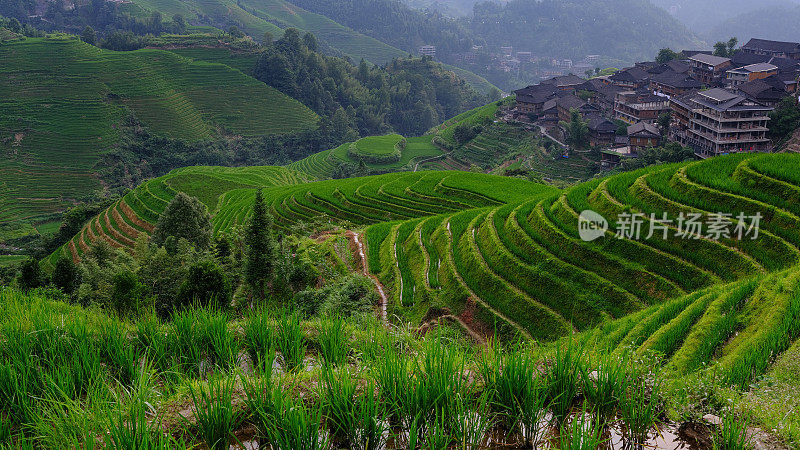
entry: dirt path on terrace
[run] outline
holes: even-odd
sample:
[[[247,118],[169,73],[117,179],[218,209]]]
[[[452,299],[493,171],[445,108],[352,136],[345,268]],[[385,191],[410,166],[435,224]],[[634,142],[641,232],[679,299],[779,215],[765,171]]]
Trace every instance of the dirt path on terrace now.
[[[428,317],[424,318],[418,329],[423,334],[443,321],[450,321],[461,327],[477,344],[485,345],[492,334],[488,327],[478,322],[475,317],[475,307],[474,300],[470,299],[466,310],[459,316],[454,315],[445,310],[431,313]],[[369,272],[362,236],[352,231],[347,231],[346,236],[350,243],[350,247],[356,259],[355,261],[356,269],[360,270],[363,275],[370,278],[373,282],[381,299],[380,310],[380,317],[384,324],[388,324],[387,311],[388,298],[385,288],[376,276]]]
[[[381,321],[388,323],[387,314],[387,310],[388,298],[385,292],[385,288],[376,276],[370,273],[368,266],[363,243],[360,235],[352,231],[347,231],[346,236],[350,242],[351,249],[356,257],[356,268],[361,270],[362,274],[372,280],[375,285],[381,300],[379,307]]]

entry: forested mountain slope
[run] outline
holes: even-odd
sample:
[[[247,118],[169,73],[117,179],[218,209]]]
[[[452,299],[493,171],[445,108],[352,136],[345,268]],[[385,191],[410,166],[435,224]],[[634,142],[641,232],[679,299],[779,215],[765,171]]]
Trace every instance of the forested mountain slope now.
[[[295,132],[317,127],[318,116],[307,107],[259,81],[225,65],[192,60],[162,50],[142,50],[134,52],[115,52],[99,49],[72,38],[58,39],[30,39],[0,45],[0,123],[2,160],[0,164],[0,223],[10,228],[25,221],[58,211],[101,188],[95,168],[101,157],[118,145],[119,125],[132,115],[155,133],[188,142],[203,140],[219,134],[251,136]]]
[[[510,45],[519,51],[530,51],[537,55],[562,55],[580,59],[587,55],[596,54],[631,63],[652,58],[660,48],[693,48],[702,44],[690,31],[663,10],[650,4],[647,0],[513,0],[501,6],[490,2],[478,4],[471,20],[471,30],[476,35],[483,36],[491,46]]]

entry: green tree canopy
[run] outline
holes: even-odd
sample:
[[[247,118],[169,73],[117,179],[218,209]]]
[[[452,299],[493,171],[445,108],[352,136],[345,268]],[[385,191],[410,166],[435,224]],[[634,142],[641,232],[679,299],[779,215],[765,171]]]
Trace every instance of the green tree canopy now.
[[[97,38],[95,30],[90,26],[86,26],[83,31],[81,35],[81,40],[88,44],[93,45],[97,42]]]
[[[673,60],[678,59],[678,54],[669,48],[662,48],[659,52],[656,58],[656,62],[660,64],[665,64]]]
[[[200,249],[207,249],[211,241],[212,229],[209,214],[206,207],[196,197],[191,197],[184,193],[179,193],[174,197],[160,216],[150,241],[157,246],[163,246],[170,236],[176,240],[185,239]]]
[[[181,306],[188,306],[196,302],[200,306],[205,307],[213,305],[220,307],[227,307],[230,303],[232,290],[230,281],[220,266],[211,260],[203,260],[195,263],[189,267],[187,278],[181,286],[178,296],[178,301]]]
[[[781,143],[791,136],[800,125],[800,109],[796,100],[792,95],[783,99],[779,105],[769,114],[771,120],[769,124],[769,133],[771,138],[777,143]]]
[[[18,280],[19,286],[23,289],[33,289],[44,286],[46,283],[46,277],[37,260],[33,258],[29,258],[23,262],[20,268],[20,275]]]
[[[584,120],[577,108],[570,111],[570,122],[561,121],[561,125],[566,131],[566,143],[575,149],[581,150],[587,148],[589,145],[589,136],[588,121]]]
[[[53,284],[67,294],[73,294],[80,284],[80,274],[76,265],[70,257],[62,256],[56,262],[52,275],[52,280]]]

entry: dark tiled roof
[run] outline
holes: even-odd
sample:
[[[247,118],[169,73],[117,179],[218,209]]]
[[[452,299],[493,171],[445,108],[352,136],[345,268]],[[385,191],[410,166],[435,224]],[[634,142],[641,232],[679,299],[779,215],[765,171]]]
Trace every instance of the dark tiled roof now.
[[[687,59],[698,54],[705,54],[710,55],[714,53],[712,51],[704,50],[683,50],[679,53],[682,55]]]
[[[705,54],[697,54],[689,58],[691,60],[697,61],[701,63],[716,66],[726,63],[731,61],[730,58],[721,57],[712,55]]]
[[[648,72],[638,67],[632,67],[618,72],[610,77],[610,80],[618,82],[641,82],[646,80],[651,76]]]
[[[596,78],[588,80],[577,88],[583,90],[594,92],[599,92],[600,89],[606,86],[602,79]]]
[[[684,89],[698,89],[701,87],[701,83],[687,75],[670,71],[668,71],[653,77],[654,82],[667,86]]]
[[[638,134],[642,134],[648,136],[659,137],[660,135],[658,128],[651,124],[644,122],[639,122],[633,125],[632,125],[627,128],[627,132],[628,136],[632,136]]]
[[[567,95],[562,97],[561,97],[556,100],[558,107],[563,108],[568,110],[573,109],[578,109],[586,105],[586,102],[582,100],[578,97],[574,95]]]
[[[559,76],[551,79],[542,81],[541,84],[546,84],[553,85],[558,87],[562,87],[577,86],[583,84],[586,80],[575,75],[570,74],[570,75]]]
[[[585,118],[588,122],[588,128],[593,131],[601,133],[615,133],[617,128],[616,124],[607,119],[599,114],[593,113],[595,114],[588,114]]]
[[[768,62],[772,57],[768,55],[760,55],[738,51],[734,55],[732,58],[732,64],[737,67],[740,67],[752,64]]]
[[[749,98],[756,101],[778,101],[787,95],[781,81],[776,79],[781,85],[780,87],[776,87],[771,82],[764,80],[756,80],[742,84],[738,88],[739,91]]]
[[[737,95],[727,90],[719,88],[716,88],[701,92],[700,93],[701,96],[705,97],[717,102],[727,102],[736,98]]]
[[[690,68],[689,65],[680,61],[673,60],[666,64],[672,70],[677,73],[685,73],[689,72]]]
[[[800,43],[792,42],[775,41],[753,38],[741,48],[752,50],[758,50],[772,52],[792,53],[800,51]]]
[[[796,69],[800,64],[797,60],[786,58],[776,57],[772,57],[768,62],[776,66],[780,69]]]
[[[696,108],[695,103],[699,104],[706,108],[712,109],[718,111],[736,110],[743,111],[768,111],[772,109],[768,107],[761,105],[754,101],[748,99],[744,96],[732,93],[726,90],[717,88],[708,91],[696,92],[682,96],[673,97],[674,102],[687,108]],[[712,98],[721,99],[725,99],[720,101],[711,100]]]
[[[533,85],[513,92],[515,92],[518,101],[526,103],[543,103],[548,100],[555,97],[558,91],[556,87],[552,85]]]
[[[764,72],[775,71],[779,68],[777,66],[767,63],[757,63],[735,69],[732,70],[743,72],[751,73]]]

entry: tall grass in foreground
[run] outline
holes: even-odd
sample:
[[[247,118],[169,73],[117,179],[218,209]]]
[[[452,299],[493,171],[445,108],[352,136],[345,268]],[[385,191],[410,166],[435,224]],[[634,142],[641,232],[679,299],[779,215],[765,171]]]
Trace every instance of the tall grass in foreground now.
[[[597,413],[588,411],[585,405],[583,409],[572,417],[570,424],[565,423],[561,426],[559,440],[560,450],[596,450],[604,445],[603,433],[604,429],[601,421],[597,419]]]
[[[244,334],[245,346],[253,364],[257,371],[262,372],[265,368],[269,367],[270,372],[274,361],[276,341],[274,329],[267,310],[261,310],[251,313],[246,320],[244,326]]]
[[[267,431],[268,440],[276,450],[292,450],[296,449],[313,450],[320,450],[328,448],[329,438],[322,428],[323,412],[321,405],[317,404],[308,405],[301,399],[296,399],[291,395],[287,395],[280,386],[274,386],[272,393],[272,399],[275,410],[280,412],[268,426]]]
[[[657,384],[648,385],[640,375],[634,372],[628,374],[633,380],[627,388],[625,396],[620,402],[620,408],[619,413],[626,430],[626,437],[629,444],[643,446],[647,441],[651,430],[658,422],[658,416],[661,410],[661,403]]]
[[[725,417],[721,426],[713,436],[713,450],[751,450],[753,446],[748,437],[748,424],[746,420],[741,420],[736,418],[732,415]]]
[[[185,446],[185,443],[176,441],[169,436],[165,436],[161,426],[161,417],[156,418],[152,400],[159,395],[155,387],[156,381],[152,372],[152,367],[144,365],[137,370],[137,375],[130,387],[121,386],[121,392],[115,399],[115,407],[105,416],[105,426],[107,430],[105,437],[106,445],[113,448],[134,450],[139,449],[165,449]]]
[[[554,417],[558,423],[562,423],[570,413],[579,391],[583,349],[576,347],[571,339],[566,346],[560,345],[556,346],[555,354],[547,374],[548,392],[548,400]]]
[[[610,353],[604,353],[595,360],[596,364],[584,364],[581,369],[581,387],[584,397],[592,406],[599,419],[603,421],[613,418],[619,406],[619,399],[623,397],[628,383],[629,372],[631,365],[627,355],[620,357]]]
[[[342,365],[346,363],[348,351],[350,346],[345,328],[345,321],[340,317],[334,317],[330,319],[320,321],[319,343],[322,356],[326,365]]]
[[[508,352],[491,347],[484,354],[479,364],[481,376],[484,382],[484,392],[499,423],[508,434],[507,439],[519,436],[523,444],[535,447],[547,425],[545,418],[548,409],[547,384],[538,368],[538,360],[524,349],[516,348]]]
[[[240,420],[239,414],[234,411],[233,398],[235,378],[209,380],[207,384],[196,387],[190,385],[190,393],[193,404],[193,411],[197,425],[197,431],[209,448],[214,449],[228,449],[230,440],[233,436],[233,432],[239,424]]]
[[[290,313],[283,311],[279,320],[277,338],[277,346],[283,357],[284,363],[288,371],[293,371],[302,368],[307,348],[307,342],[299,315],[295,313]]]
[[[385,415],[385,406],[380,400],[380,395],[375,393],[375,386],[368,384],[360,390],[353,376],[345,369],[334,370],[327,368],[323,370],[320,397],[326,421],[333,437],[339,442],[347,445],[351,448],[361,450],[376,450],[383,447],[389,427]]]

